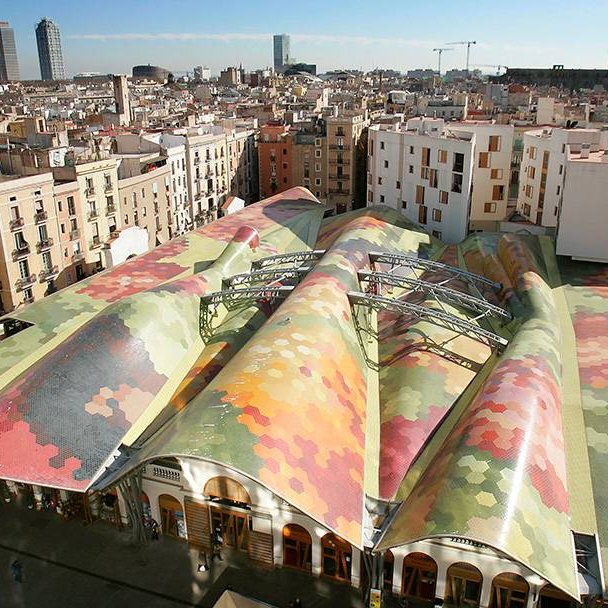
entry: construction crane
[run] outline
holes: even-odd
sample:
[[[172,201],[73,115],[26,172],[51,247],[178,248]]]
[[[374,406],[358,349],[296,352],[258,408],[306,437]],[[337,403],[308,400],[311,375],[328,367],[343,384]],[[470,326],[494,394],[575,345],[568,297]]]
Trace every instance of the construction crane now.
[[[443,52],[446,51],[450,51],[455,49],[444,47],[442,48],[435,48],[434,47],[433,52],[438,52],[438,74],[441,78],[441,57]]]
[[[504,69],[508,69],[508,66],[504,65],[486,64],[477,64],[472,66],[473,67],[477,68],[481,68],[485,67],[494,68],[498,71],[496,73],[497,77],[500,73],[500,70],[504,68]]]
[[[470,46],[476,44],[476,41],[459,41],[455,42],[450,42],[445,44],[458,45],[467,45],[466,60],[466,68],[467,76],[469,73],[469,62],[470,50]]]

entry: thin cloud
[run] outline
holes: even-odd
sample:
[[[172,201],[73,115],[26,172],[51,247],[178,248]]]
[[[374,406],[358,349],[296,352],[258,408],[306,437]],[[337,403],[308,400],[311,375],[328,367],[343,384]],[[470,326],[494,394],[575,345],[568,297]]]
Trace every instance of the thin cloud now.
[[[102,33],[78,34],[67,36],[71,39],[98,41],[135,41],[139,40],[148,41],[152,40],[163,41],[219,41],[228,42],[251,41],[270,41],[272,33],[216,33],[212,34],[180,32],[172,33],[133,33]],[[293,34],[289,36],[295,41],[317,44],[351,44],[356,45],[389,44],[419,48],[432,47],[434,41],[417,40],[404,38],[378,37],[338,35],[306,34]]]

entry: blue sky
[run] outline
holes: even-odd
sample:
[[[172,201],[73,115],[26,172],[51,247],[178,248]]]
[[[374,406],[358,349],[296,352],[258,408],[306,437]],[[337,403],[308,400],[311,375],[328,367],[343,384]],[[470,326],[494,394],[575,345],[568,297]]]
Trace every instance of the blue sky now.
[[[22,78],[39,78],[34,26],[41,17],[48,16],[56,21],[61,31],[67,75],[83,71],[130,72],[132,66],[141,63],[152,63],[177,71],[190,69],[195,65],[208,65],[215,74],[223,67],[242,63],[247,70],[272,64],[272,33],[291,33],[291,54],[299,60],[316,63],[320,71],[336,67],[371,69],[378,66],[403,70],[419,67],[436,67],[436,57],[431,48],[456,40],[477,40],[477,45],[471,48],[471,64],[498,64],[516,67],[547,67],[557,63],[570,67],[608,67],[608,43],[605,32],[608,15],[608,1],[599,0],[583,5],[571,0],[512,0],[505,2],[482,0],[378,0],[363,2],[340,0],[309,0],[305,2],[289,2],[273,0],[224,0],[220,2],[205,0],[167,0],[160,2],[137,0],[1,0],[0,20],[8,20],[15,32]],[[443,53],[442,70],[465,65],[465,48],[456,46],[454,51]]]

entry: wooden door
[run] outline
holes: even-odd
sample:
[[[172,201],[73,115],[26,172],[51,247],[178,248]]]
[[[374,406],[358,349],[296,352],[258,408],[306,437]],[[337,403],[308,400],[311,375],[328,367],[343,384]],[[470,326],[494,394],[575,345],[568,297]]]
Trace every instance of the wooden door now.
[[[523,577],[510,573],[504,573],[496,576],[493,580],[490,604],[491,608],[526,608],[529,586]]]
[[[351,562],[352,550],[350,544],[335,535],[330,533],[324,536],[322,540],[322,570],[324,575],[329,576],[338,580],[347,581],[351,581]]]
[[[222,532],[224,546],[243,551],[247,551],[248,546],[249,518],[248,514],[237,512],[215,507],[211,507],[212,532],[219,526]]]
[[[470,608],[478,608],[480,599],[482,582],[482,576],[480,571],[475,567],[467,563],[462,562],[450,566],[447,572],[446,595],[445,603],[449,606],[453,606],[459,608],[465,607]]]
[[[283,546],[284,550],[283,557],[283,563],[284,565],[310,572],[312,571],[312,542],[311,537],[305,529],[295,524],[285,526],[283,530]]]

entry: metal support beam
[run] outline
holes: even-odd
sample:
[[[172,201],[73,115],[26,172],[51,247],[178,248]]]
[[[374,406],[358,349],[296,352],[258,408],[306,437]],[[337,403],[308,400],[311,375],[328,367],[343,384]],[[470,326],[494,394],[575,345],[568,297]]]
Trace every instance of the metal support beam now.
[[[287,297],[295,287],[293,286],[279,286],[275,287],[259,286],[236,289],[232,289],[211,293],[200,298],[199,319],[199,330],[201,335],[204,339],[208,339],[213,333],[213,320],[217,315],[217,307],[222,304],[229,310],[234,310],[244,304],[249,305],[263,301],[267,303],[271,303],[278,299]]]
[[[397,266],[404,266],[414,268],[425,271],[437,271],[445,273],[454,278],[462,279],[468,283],[490,287],[496,290],[500,290],[502,285],[484,277],[440,262],[420,258],[412,255],[381,252],[371,252],[369,255],[371,263],[388,263]]]
[[[281,254],[271,256],[254,261],[252,265],[253,269],[261,269],[287,263],[293,264],[319,260],[325,253],[325,250],[310,250],[308,251],[304,251]]]
[[[239,287],[243,285],[249,285],[257,283],[269,283],[279,281],[298,281],[311,270],[312,266],[303,266],[299,267],[283,268],[274,269],[270,268],[234,275],[224,280],[231,287]]]
[[[351,305],[358,305],[370,307],[376,310],[389,310],[412,316],[488,344],[492,348],[496,348],[500,353],[507,345],[509,341],[494,333],[484,329],[466,320],[446,312],[431,308],[414,304],[401,300],[366,294],[361,292],[349,292],[348,295]]]
[[[414,291],[421,291],[438,299],[446,300],[453,304],[466,308],[477,315],[492,316],[505,322],[512,319],[512,315],[501,307],[491,304],[486,300],[458,290],[452,289],[443,285],[422,280],[388,273],[362,271],[358,272],[359,280],[380,287],[384,286],[405,288]],[[382,295],[379,291],[378,295]]]

